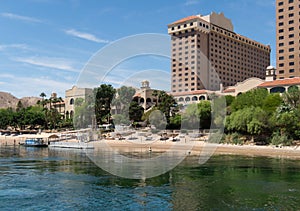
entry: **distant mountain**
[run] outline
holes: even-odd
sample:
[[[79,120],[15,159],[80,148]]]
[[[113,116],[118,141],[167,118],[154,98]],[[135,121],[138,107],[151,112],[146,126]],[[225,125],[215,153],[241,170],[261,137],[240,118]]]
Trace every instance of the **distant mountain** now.
[[[36,104],[38,100],[41,100],[41,98],[37,97],[24,97],[20,99],[17,98],[11,94],[6,92],[0,92],[0,108],[7,108],[11,107],[12,108],[16,108],[17,105],[20,100],[25,108],[26,107],[31,106]]]

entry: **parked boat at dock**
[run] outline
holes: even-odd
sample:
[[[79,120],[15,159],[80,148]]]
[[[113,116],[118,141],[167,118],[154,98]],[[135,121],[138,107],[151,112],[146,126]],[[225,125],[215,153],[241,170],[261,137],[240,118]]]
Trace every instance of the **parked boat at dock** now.
[[[43,139],[44,138],[29,138],[31,139],[26,139],[24,143],[23,142],[23,146],[28,147],[48,147],[47,141],[46,143]]]

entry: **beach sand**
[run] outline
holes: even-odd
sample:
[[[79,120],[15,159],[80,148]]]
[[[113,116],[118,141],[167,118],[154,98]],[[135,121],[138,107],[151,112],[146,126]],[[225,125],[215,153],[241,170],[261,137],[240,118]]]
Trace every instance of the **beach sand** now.
[[[209,144],[202,141],[191,141],[186,143],[182,141],[178,142],[166,141],[157,141],[152,143],[142,142],[131,142],[123,140],[122,141],[116,140],[104,140],[102,141],[98,141],[94,143],[95,148],[100,147],[105,147],[120,151],[129,152],[148,152],[150,148],[152,152],[164,152],[171,149],[176,150],[186,150],[189,155],[193,155],[197,156],[204,155],[218,155],[222,154],[231,155],[258,156],[266,156],[282,158],[300,159],[300,149],[298,146],[286,147],[265,146],[247,145],[241,145],[219,144]]]
[[[198,156],[207,154],[209,156],[213,154],[216,155],[224,154],[233,155],[258,156],[267,156],[283,158],[300,159],[300,146],[283,147],[267,146],[245,145],[241,145],[219,144],[210,145],[203,141],[186,141],[182,140],[177,142],[167,141],[155,141],[135,140],[131,141],[127,140],[99,140],[101,141],[90,142],[93,143],[95,148],[100,147],[100,148],[107,147],[107,149],[122,151],[127,152],[149,152],[150,149],[153,152],[161,153],[170,150],[185,150],[188,155],[193,155]],[[0,136],[0,146],[13,145],[19,145],[19,143],[24,142],[25,138],[24,136]]]

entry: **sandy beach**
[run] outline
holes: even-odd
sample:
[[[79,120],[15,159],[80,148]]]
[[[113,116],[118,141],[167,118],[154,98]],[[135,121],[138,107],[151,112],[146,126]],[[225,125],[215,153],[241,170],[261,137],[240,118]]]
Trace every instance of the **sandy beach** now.
[[[130,142],[126,140],[118,141],[120,140],[104,140],[95,142],[94,147],[100,147],[107,146],[115,150],[130,152],[145,152],[149,151],[150,147],[152,152],[164,152],[172,148],[176,150],[187,150],[188,154],[198,156],[206,154],[211,154],[217,155],[224,154],[233,155],[256,156],[266,156],[282,158],[300,159],[300,149],[298,146],[284,147],[267,146],[245,145],[216,144],[212,145],[208,144],[202,141],[192,141],[192,143],[179,142],[165,141],[157,141],[152,143],[142,142]]]
[[[190,155],[200,156],[204,153],[213,154],[217,155],[218,154],[241,155],[250,156],[267,156],[283,158],[300,159],[300,146],[283,147],[267,146],[245,145],[237,145],[223,144],[209,145],[203,141],[182,141],[173,142],[169,140],[167,141],[156,141],[134,140],[100,140],[92,142],[94,144],[95,148],[100,147],[107,147],[110,149],[127,152],[149,152],[150,149],[153,152],[158,152],[162,153],[168,150],[184,150]],[[25,136],[5,136],[1,135],[0,138],[0,146],[13,145],[18,145],[25,140]]]

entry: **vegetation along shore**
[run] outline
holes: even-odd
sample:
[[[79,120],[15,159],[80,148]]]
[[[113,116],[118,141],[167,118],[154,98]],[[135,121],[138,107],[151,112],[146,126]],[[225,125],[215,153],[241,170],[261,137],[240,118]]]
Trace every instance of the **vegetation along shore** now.
[[[55,103],[63,100],[61,98],[53,99],[46,99],[45,94],[41,93],[41,98],[36,105],[25,107],[20,101],[15,108],[6,108],[0,109],[0,128],[2,132],[2,141],[7,132],[18,135],[23,131],[30,131],[56,132],[70,130],[77,128],[84,128],[91,127],[92,123],[99,125],[107,124],[122,125],[129,125],[133,128],[137,129],[150,126],[152,131],[165,129],[180,130],[182,134],[186,132],[180,127],[192,120],[191,114],[200,119],[200,129],[208,129],[213,125],[219,124],[216,120],[212,121],[211,115],[212,111],[211,101],[201,101],[200,103],[187,105],[182,113],[182,106],[176,102],[173,96],[163,91],[156,90],[153,94],[157,100],[155,105],[145,111],[137,102],[132,100],[135,93],[134,87],[123,87],[116,89],[109,85],[103,84],[93,90],[93,95],[85,99],[75,99],[75,113],[73,118],[63,118],[56,109],[51,106]],[[300,139],[300,91],[296,86],[290,88],[287,92],[282,94],[276,93],[270,93],[265,89],[258,88],[241,94],[236,97],[230,96],[223,96],[226,100],[226,118],[224,134],[221,140],[221,144],[252,145],[273,145],[278,147],[285,146],[297,146]],[[164,115],[164,119],[154,118],[155,111],[161,111]],[[118,105],[123,112],[115,113],[111,112]],[[16,137],[11,138],[5,138],[6,140],[15,139]]]

